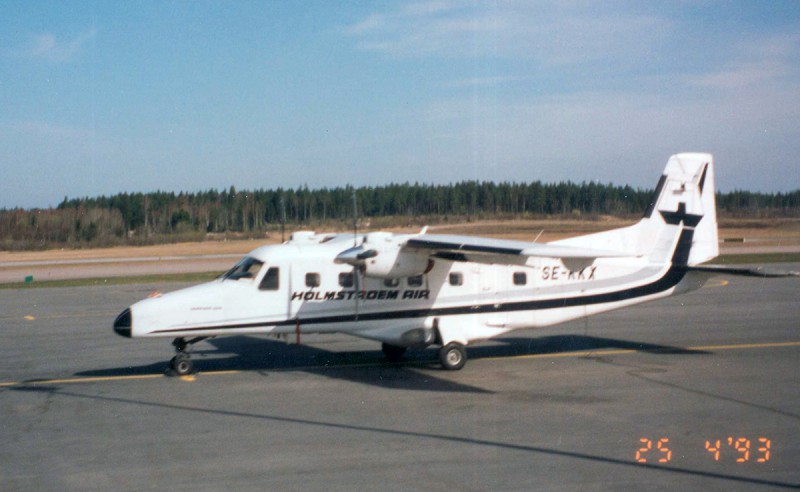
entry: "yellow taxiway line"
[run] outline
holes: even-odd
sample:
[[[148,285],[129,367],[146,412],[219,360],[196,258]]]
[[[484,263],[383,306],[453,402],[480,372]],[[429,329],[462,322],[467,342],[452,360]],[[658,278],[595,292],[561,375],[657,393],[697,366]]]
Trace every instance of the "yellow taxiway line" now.
[[[129,375],[65,378],[61,379],[46,379],[16,382],[0,382],[0,388],[20,386],[30,386],[122,381],[155,379],[167,377],[165,374],[144,374],[140,375]],[[617,350],[587,350],[572,352],[536,354],[495,357],[484,357],[479,360],[513,360],[573,357],[620,355],[632,354],[640,351],[633,349],[619,349]],[[716,351],[792,347],[800,347],[800,341],[785,342],[738,344],[695,346],[687,347],[682,350],[688,351]],[[218,376],[239,374],[247,371],[231,370],[201,372],[202,376]],[[333,365],[331,368],[348,368],[374,366],[374,363]],[[178,378],[183,381],[196,381],[197,375],[189,375]],[[289,368],[295,371],[322,367],[320,366]]]
[[[47,379],[18,382],[4,382],[0,383],[0,388],[25,385],[26,386],[68,384],[117,381],[155,379],[166,377],[166,374],[144,374],[140,375],[126,375],[112,376],[90,377],[82,377],[58,379]],[[225,371],[218,371],[204,372],[203,375],[228,375],[240,373],[242,371],[230,370]],[[180,377],[180,379],[188,381],[193,381],[193,375]]]

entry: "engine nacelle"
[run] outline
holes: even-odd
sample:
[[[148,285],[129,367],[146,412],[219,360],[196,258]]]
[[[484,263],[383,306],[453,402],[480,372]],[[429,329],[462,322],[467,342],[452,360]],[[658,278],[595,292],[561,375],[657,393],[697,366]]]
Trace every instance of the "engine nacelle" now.
[[[429,269],[429,259],[427,254],[419,254],[401,251],[402,238],[397,237],[390,233],[380,232],[366,234],[362,246],[366,251],[373,250],[378,253],[364,260],[363,267],[367,277],[392,279],[415,276],[426,273]]]

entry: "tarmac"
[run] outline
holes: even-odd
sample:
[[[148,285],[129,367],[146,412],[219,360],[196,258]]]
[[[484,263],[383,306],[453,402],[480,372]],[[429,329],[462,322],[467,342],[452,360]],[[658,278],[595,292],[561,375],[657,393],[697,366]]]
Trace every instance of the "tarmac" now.
[[[186,286],[182,284],[3,290],[0,300],[0,490],[440,490],[775,490],[800,488],[800,279],[716,278],[700,291],[541,330],[524,330],[468,349],[469,360],[463,371],[441,371],[433,349],[409,352],[405,363],[385,363],[378,344],[344,335],[304,336],[300,346],[265,337],[227,337],[197,343],[193,357],[199,373],[182,379],[164,375],[172,351],[169,340],[131,340],[116,336],[110,328],[116,314],[155,289],[169,290]]]

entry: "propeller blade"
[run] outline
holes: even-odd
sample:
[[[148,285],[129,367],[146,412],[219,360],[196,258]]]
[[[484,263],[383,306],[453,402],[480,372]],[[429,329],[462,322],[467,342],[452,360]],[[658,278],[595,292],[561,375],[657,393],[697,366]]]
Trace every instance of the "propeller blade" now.
[[[364,260],[376,257],[378,255],[378,251],[374,249],[369,249],[358,254],[357,257],[358,259],[363,261]]]

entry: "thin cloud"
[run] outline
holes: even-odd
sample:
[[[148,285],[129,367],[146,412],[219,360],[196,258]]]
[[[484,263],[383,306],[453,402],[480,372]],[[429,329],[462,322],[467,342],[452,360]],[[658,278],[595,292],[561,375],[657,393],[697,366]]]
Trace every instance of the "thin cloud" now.
[[[432,0],[434,1],[427,1],[410,3],[403,6],[401,12],[406,15],[413,16],[420,16],[435,15],[444,12],[452,11],[457,5],[450,1]]]
[[[64,63],[73,60],[96,35],[96,29],[91,29],[68,40],[59,39],[54,33],[42,33],[34,36],[24,45],[7,53],[13,57],[25,59],[34,59],[43,60],[55,63]]]
[[[777,83],[781,81],[788,81],[790,85],[795,86],[797,78],[797,54],[800,50],[800,34],[792,34],[768,36],[762,39],[750,40],[739,45],[730,60],[718,70],[709,72],[699,77],[689,80],[690,84],[706,88],[725,90],[737,90]]]
[[[442,87],[451,89],[456,88],[485,87],[494,87],[515,82],[521,80],[521,77],[505,76],[489,76],[485,77],[474,77],[463,79],[455,80],[443,83]]]
[[[671,23],[667,19],[617,10],[558,3],[522,3],[476,4],[466,7],[462,3],[437,2],[417,3],[391,11],[373,13],[346,28],[345,32],[355,39],[357,48],[401,58],[435,56],[455,58],[478,57],[498,57],[532,59],[548,65],[574,64],[619,57],[640,59],[650,54],[649,48],[671,29]]]
[[[711,73],[706,74],[695,79],[690,79],[690,83],[706,88],[717,89],[741,89],[764,84],[775,80],[784,76],[787,72],[786,68],[783,64],[773,61],[762,61],[760,62],[753,62],[741,63],[729,68]]]
[[[377,31],[383,27],[385,23],[385,17],[380,14],[372,14],[355,24],[346,27],[345,32],[350,35],[354,36]]]

